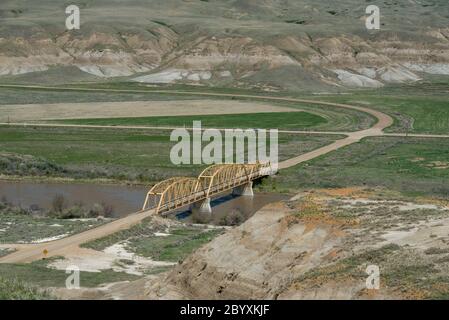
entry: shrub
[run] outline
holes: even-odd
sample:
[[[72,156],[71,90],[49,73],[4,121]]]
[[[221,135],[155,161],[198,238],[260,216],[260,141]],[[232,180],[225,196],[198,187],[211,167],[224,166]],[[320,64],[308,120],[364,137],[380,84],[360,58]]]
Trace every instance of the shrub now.
[[[39,290],[24,283],[16,279],[5,279],[0,276],[0,300],[47,300],[52,298],[48,293],[40,291]]]
[[[243,214],[238,210],[233,210],[228,214],[224,216],[220,219],[219,224],[225,226],[235,226],[241,224],[245,219]]]
[[[56,212],[57,213],[62,213],[65,208],[67,207],[67,203],[65,198],[62,194],[59,194],[55,195],[52,201],[52,211]]]

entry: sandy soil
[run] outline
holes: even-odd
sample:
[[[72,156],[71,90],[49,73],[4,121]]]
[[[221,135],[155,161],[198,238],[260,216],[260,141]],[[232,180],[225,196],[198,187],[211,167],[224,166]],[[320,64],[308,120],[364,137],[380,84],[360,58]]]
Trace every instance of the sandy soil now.
[[[124,272],[130,274],[141,276],[143,275],[143,270],[146,270],[152,267],[161,267],[172,266],[176,264],[175,262],[157,261],[143,257],[128,251],[125,242],[121,243],[117,243],[106,248],[102,251],[98,251],[85,248],[78,248],[66,253],[65,259],[59,259],[51,263],[49,266],[59,270],[66,270],[67,266],[75,265],[79,267],[81,271],[92,272],[99,272],[111,269],[117,272]],[[117,263],[121,260],[131,261],[132,264]]]
[[[74,103],[38,104],[16,105],[4,105],[0,106],[0,122],[16,122],[61,119],[78,119],[101,118],[140,117],[190,115],[225,114],[259,113],[262,112],[294,112],[299,111],[298,109],[274,106],[266,103],[254,102],[227,101],[207,100],[182,100],[180,101],[144,101],[122,102],[108,102]]]

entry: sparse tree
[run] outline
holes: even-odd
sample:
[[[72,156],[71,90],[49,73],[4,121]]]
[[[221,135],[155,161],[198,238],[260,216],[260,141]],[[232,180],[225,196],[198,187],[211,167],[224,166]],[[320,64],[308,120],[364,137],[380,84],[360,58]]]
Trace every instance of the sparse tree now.
[[[55,195],[52,201],[52,209],[54,212],[61,213],[66,208],[67,204],[65,197],[61,194],[56,194],[58,195]]]

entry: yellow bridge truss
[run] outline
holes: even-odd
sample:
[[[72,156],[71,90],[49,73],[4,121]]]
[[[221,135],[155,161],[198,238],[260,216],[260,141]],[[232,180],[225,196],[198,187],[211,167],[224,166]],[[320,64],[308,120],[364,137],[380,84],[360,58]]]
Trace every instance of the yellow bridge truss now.
[[[184,177],[175,177],[160,182],[153,186],[147,194],[143,206],[143,210],[155,208],[155,214],[165,213],[214,196],[239,186],[249,183],[254,180],[267,175],[271,174],[271,167],[270,163],[256,163],[254,164],[221,164],[213,165],[202,171],[198,178]]]

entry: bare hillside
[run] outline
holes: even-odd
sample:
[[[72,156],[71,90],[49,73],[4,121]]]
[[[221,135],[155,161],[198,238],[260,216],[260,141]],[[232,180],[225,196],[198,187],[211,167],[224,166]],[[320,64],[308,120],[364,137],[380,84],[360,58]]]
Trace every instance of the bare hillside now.
[[[0,81],[33,83],[38,79],[51,83],[101,80],[109,77],[148,83],[187,83],[254,88],[269,90],[286,89],[315,91],[337,89],[341,87],[359,87],[376,88],[392,83],[414,82],[430,74],[449,75],[449,7],[446,1],[418,1],[400,0],[393,2],[384,2],[381,6],[381,31],[367,31],[364,22],[366,4],[356,0],[348,0],[335,2],[306,0],[300,1],[273,0],[257,1],[244,0],[232,1],[169,0],[85,1],[81,3],[81,30],[65,31],[65,5],[56,0],[18,1],[4,0],[0,5]]]
[[[348,188],[344,189],[299,195],[287,203],[267,206],[239,227],[228,231],[194,253],[165,276],[147,281],[146,296],[153,299],[344,299],[382,299],[387,298],[404,299],[443,298],[449,291],[447,257],[448,252],[449,206],[429,199],[416,202],[382,199],[372,192]],[[366,290],[366,267],[374,264],[380,268],[380,290]]]

